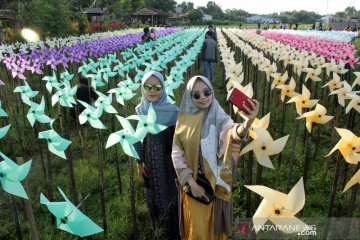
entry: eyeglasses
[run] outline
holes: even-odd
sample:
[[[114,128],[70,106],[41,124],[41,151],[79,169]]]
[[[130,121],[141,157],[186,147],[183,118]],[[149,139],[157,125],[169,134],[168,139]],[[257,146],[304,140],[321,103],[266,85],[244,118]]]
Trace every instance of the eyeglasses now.
[[[162,90],[162,84],[153,84],[155,85],[149,84],[144,84],[144,89],[147,91],[151,91],[151,89],[154,89],[154,91],[158,91]]]
[[[200,99],[201,95],[202,94],[198,91],[196,91],[192,93],[192,98],[196,100]],[[212,95],[212,91],[210,89],[206,89],[203,91],[203,95],[206,97],[208,97]]]

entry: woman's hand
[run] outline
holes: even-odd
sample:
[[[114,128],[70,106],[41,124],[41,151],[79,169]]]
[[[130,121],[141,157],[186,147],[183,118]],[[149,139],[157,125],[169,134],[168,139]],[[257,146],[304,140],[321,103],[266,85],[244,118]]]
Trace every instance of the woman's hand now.
[[[145,181],[146,176],[147,178],[147,174],[145,168],[144,168],[142,163],[137,163],[137,167],[138,175],[142,180],[144,183]]]
[[[249,104],[251,105],[252,109],[251,109],[244,104],[243,103],[243,108],[249,113],[247,114],[242,111],[242,115],[245,117],[246,121],[244,122],[245,126],[245,128],[247,128],[251,127],[252,124],[258,114],[259,110],[259,102],[256,100],[252,100],[248,99]]]
[[[191,191],[193,195],[193,196],[197,197],[201,197],[205,199],[207,201],[209,201],[208,197],[206,196],[204,188],[197,184],[195,180],[193,179],[195,178],[190,178],[188,182],[188,183],[190,186]]]

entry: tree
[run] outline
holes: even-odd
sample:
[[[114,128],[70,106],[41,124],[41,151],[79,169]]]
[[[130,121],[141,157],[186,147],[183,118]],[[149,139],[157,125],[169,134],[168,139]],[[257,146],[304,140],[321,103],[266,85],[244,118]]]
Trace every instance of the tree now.
[[[197,9],[195,9],[191,11],[188,15],[188,17],[191,23],[197,23],[201,21],[203,16],[202,12],[200,11],[202,10]]]
[[[165,12],[174,11],[176,5],[176,1],[172,0],[145,0],[145,5],[151,7],[156,8],[154,9],[159,9]]]
[[[346,16],[349,17],[354,17],[356,15],[357,9],[356,11],[355,7],[350,7],[350,6],[346,8],[345,9],[344,11]]]
[[[224,14],[221,8],[213,1],[210,1],[207,3],[206,10],[205,12],[210,15],[215,19],[223,19],[224,15]]]
[[[177,5],[177,7],[181,7],[182,8],[182,12],[189,12],[193,10],[194,8],[194,3],[190,2],[186,2],[185,1],[181,2],[181,3]]]

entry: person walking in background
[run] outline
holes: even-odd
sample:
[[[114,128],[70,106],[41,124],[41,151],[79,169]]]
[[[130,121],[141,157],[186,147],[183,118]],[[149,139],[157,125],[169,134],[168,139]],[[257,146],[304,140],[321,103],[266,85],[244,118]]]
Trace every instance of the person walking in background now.
[[[247,112],[245,123],[240,124],[234,123],[230,116],[226,114],[214,96],[213,88],[209,80],[202,76],[195,76],[189,80],[184,92],[176,125],[172,151],[173,162],[178,178],[178,187],[180,203],[180,231],[183,239],[202,239],[207,240],[224,239],[232,234],[233,227],[232,220],[232,203],[231,190],[236,162],[240,152],[240,143],[246,141],[249,129],[259,110],[259,104],[256,100],[250,101],[252,110],[243,105]],[[212,191],[208,192],[197,182],[201,178]]]
[[[168,103],[165,88],[164,78],[159,72],[151,71],[143,76],[141,87],[142,97],[139,105],[135,108],[137,115],[147,115],[151,102],[157,116],[156,124],[157,123],[168,127],[156,135],[149,133],[142,143],[140,142],[134,145],[137,152],[140,158],[137,162],[138,175],[143,180],[146,190],[146,202],[154,225],[159,226],[161,231],[161,239],[168,240],[175,240],[180,239],[178,224],[178,199],[177,190],[175,182],[176,176],[171,157],[172,144],[176,121],[179,109],[175,105]]]
[[[150,36],[151,40],[155,40],[156,38],[155,30],[153,27],[150,32]]]
[[[142,39],[142,43],[146,43],[150,41],[151,39],[152,41],[150,34],[150,32],[149,27],[145,27],[143,30],[144,33],[141,38]]]
[[[216,29],[214,25],[209,25],[208,28],[208,32],[209,30],[212,34],[212,38],[217,42],[217,36]]]
[[[213,38],[213,34],[211,31],[207,31],[205,36],[205,40],[201,49],[201,59],[203,62],[204,72],[204,76],[208,78],[209,74],[210,76],[209,78],[212,83],[214,80],[214,63],[217,62],[217,44],[215,40]]]

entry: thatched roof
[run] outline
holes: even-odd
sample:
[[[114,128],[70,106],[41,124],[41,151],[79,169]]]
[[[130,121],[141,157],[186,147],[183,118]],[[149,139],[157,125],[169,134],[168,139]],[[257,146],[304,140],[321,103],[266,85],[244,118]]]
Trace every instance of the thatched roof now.
[[[156,16],[154,15],[163,16],[168,16],[169,14],[163,11],[149,7],[146,7],[139,9],[134,13],[132,14],[135,16]]]

